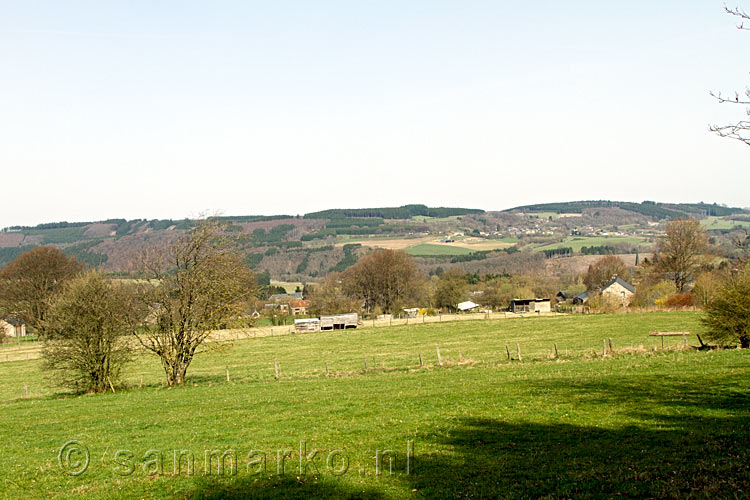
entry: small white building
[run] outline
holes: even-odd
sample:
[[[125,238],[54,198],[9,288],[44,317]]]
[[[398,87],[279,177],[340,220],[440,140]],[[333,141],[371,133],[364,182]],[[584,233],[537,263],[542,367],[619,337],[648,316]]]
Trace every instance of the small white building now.
[[[466,302],[462,302],[457,305],[457,309],[462,312],[470,311],[475,309],[479,307],[479,305],[471,301],[464,301]]]

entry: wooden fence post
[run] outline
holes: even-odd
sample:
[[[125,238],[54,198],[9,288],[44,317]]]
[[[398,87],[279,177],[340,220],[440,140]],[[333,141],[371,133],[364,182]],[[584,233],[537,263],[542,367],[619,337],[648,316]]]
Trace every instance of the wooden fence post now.
[[[511,360],[511,356],[510,354],[508,345],[506,345],[506,349],[507,357],[508,360]]]
[[[606,354],[606,340],[603,339],[603,343],[602,356],[605,356]]]
[[[229,382],[230,382],[230,378],[229,369],[227,365],[226,370],[226,381]]]
[[[275,378],[277,380],[279,379],[280,371],[279,365],[276,359],[274,359]]]
[[[558,348],[556,343],[554,344],[555,358],[558,358]]]
[[[612,340],[610,337],[608,340],[609,347],[609,351],[612,352],[613,352]]]
[[[141,375],[139,385],[139,389],[142,388],[143,382],[143,378]]]
[[[421,353],[419,353],[419,362],[421,368],[423,365],[423,361]]]
[[[518,361],[520,361],[522,360],[520,348],[520,344],[517,343],[517,353]]]
[[[441,355],[439,347],[439,344],[436,348],[438,360],[439,366],[443,366],[442,358]]]

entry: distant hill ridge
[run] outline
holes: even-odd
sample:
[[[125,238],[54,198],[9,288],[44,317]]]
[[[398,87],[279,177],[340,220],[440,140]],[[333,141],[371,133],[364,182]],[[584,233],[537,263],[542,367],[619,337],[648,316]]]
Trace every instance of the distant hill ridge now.
[[[618,208],[650,217],[662,219],[671,219],[686,217],[726,216],[744,212],[743,208],[736,208],[718,204],[696,203],[685,203],[675,204],[646,201],[640,203],[603,200],[590,200],[588,201],[580,201],[538,204],[521,206],[505,210],[507,212],[544,212],[565,213],[581,213],[584,209],[597,208]]]

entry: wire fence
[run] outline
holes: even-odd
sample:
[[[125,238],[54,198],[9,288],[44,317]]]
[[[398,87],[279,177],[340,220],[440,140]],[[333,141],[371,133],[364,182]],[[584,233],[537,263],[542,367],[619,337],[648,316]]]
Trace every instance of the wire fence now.
[[[442,314],[432,316],[424,315],[409,317],[400,316],[382,319],[360,319],[358,326],[360,329],[393,327],[398,326],[463,321],[491,320],[526,317],[545,317],[565,315],[561,313],[552,312],[538,313],[484,312],[480,313]],[[220,330],[215,331],[207,338],[207,342],[223,342],[297,334],[322,333],[320,332],[296,332],[294,325],[283,325],[279,326],[270,326]],[[13,341],[0,345],[0,363],[6,362],[41,359],[42,342],[35,340],[24,340],[17,343]]]

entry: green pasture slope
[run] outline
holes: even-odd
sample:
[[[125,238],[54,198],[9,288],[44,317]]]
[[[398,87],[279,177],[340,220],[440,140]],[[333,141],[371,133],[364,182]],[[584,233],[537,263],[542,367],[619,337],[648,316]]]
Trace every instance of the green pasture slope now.
[[[453,498],[747,498],[750,487],[750,357],[748,350],[706,351],[680,348],[681,338],[667,340],[668,350],[653,352],[658,340],[648,337],[649,330],[701,331],[698,312],[576,316],[456,322],[252,339],[225,344],[197,356],[185,387],[167,390],[156,358],[139,356],[116,394],[72,396],[54,392],[35,361],[0,363],[0,410],[2,417],[2,495],[8,498],[257,498],[280,499],[366,498],[370,499]],[[62,471],[57,458],[63,444],[74,439],[87,447],[91,461],[83,475],[71,476]],[[210,474],[206,474],[204,450],[236,450],[239,467],[233,477],[218,476],[215,458]],[[174,450],[187,450],[195,455],[194,476],[188,476],[185,457],[180,475],[174,473]],[[300,469],[300,441],[308,454],[318,450],[303,474]],[[75,468],[83,455],[63,452],[63,464]],[[611,338],[615,352],[601,356],[602,340]],[[506,344],[514,357],[519,343],[523,361],[507,361]],[[390,449],[395,457],[393,475],[388,473],[389,455],[377,451]],[[274,359],[281,365],[281,380],[274,380]],[[412,447],[411,471],[406,473],[406,451]],[[381,475],[376,475],[376,456],[381,456]],[[436,366],[439,344],[444,367]],[[560,359],[551,357],[556,342]]]
[[[408,248],[404,251],[413,256],[457,256],[470,254],[474,251],[468,248],[446,245],[423,243]]]
[[[580,251],[583,246],[597,246],[619,244],[624,244],[636,246],[648,243],[647,239],[635,236],[603,236],[597,237],[575,236],[568,236],[564,241],[545,245],[534,248],[534,251],[541,251],[555,249],[565,247],[570,247],[576,252]]]

